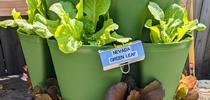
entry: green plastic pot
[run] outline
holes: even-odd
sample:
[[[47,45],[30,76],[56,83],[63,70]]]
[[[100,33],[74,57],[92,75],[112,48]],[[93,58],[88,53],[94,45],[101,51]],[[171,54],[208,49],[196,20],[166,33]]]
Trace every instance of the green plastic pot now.
[[[50,48],[51,53],[58,81],[62,96],[63,100],[104,100],[105,93],[109,86],[115,83],[120,81],[121,77],[121,72],[119,68],[107,71],[103,71],[98,51],[100,49],[110,48],[108,47],[87,46],[82,46],[79,50],[74,53],[70,54],[65,54],[58,49],[57,42],[54,40],[48,40],[48,44]]]
[[[143,44],[145,51],[145,60],[140,63],[140,67],[141,87],[143,87],[150,83],[151,81],[158,80],[162,83],[162,85],[165,90],[165,95],[164,100],[173,100],[174,95],[180,79],[182,74],[183,69],[187,58],[189,49],[191,42],[192,41],[185,41],[177,43],[161,44],[145,43]]]
[[[28,68],[30,76],[30,77],[33,87],[38,85],[39,86],[44,87],[45,82],[48,78],[53,77],[55,77],[55,74],[53,65],[49,49],[47,43],[46,39],[43,39],[37,36],[33,35],[19,35],[19,36],[21,43],[22,48],[25,58],[27,66],[28,64]]]
[[[148,18],[152,18],[152,16],[148,10],[147,6],[149,2],[150,1],[156,2],[156,3],[160,5],[160,7],[164,9],[166,8],[173,3],[179,3],[177,2],[181,0],[113,0],[112,0],[110,12],[111,12],[111,18],[113,18],[116,23],[120,26],[119,31],[119,33],[123,34],[125,36],[131,37],[134,39],[140,39],[146,41],[148,40],[147,36],[141,33],[145,33],[143,29],[144,29],[144,25],[146,21]]]

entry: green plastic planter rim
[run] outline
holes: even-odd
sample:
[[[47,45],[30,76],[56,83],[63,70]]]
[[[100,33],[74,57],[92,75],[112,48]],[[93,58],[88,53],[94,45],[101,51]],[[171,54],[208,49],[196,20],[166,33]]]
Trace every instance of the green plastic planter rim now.
[[[84,45],[80,48],[91,48],[89,47],[95,48],[99,48],[104,49],[102,48],[106,49],[109,49],[110,47],[110,49],[114,47],[111,45],[102,46],[88,45]],[[56,43],[57,44],[57,41],[52,39],[48,39],[49,42],[47,43],[54,44]],[[50,45],[51,47],[58,48],[58,45],[54,45]]]
[[[24,39],[33,43],[38,43],[39,44],[43,42],[39,40],[44,40],[44,38],[39,37],[41,36],[35,35],[31,35],[23,34],[19,34],[20,37],[23,36],[28,38],[21,38]],[[34,39],[34,38],[37,38],[35,42]]]
[[[161,51],[166,51],[170,50],[173,51],[181,48],[185,48],[188,47],[190,42],[192,42],[192,40],[183,40],[185,41],[170,43],[143,43],[144,48],[149,48],[147,47],[151,48],[151,47],[154,49],[149,49],[149,51],[158,51],[156,50]]]

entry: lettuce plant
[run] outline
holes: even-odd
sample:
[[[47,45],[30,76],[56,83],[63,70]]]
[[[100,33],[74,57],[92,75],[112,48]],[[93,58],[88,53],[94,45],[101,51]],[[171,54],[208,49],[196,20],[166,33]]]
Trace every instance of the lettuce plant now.
[[[103,46],[114,42],[125,43],[131,40],[131,38],[125,38],[120,35],[118,35],[116,31],[119,27],[109,16],[108,10],[111,4],[111,0],[81,0],[76,4],[69,0],[56,0],[56,2],[51,2],[48,0],[44,3],[43,0],[26,0],[28,7],[28,15],[29,19],[27,20],[21,18],[20,13],[13,10],[12,15],[15,20],[7,20],[0,22],[0,26],[5,28],[9,26],[12,27],[18,27],[18,33],[22,34],[37,35],[43,38],[54,38],[57,42],[60,50],[65,53],[72,53],[74,52],[83,45],[90,45]]]
[[[164,11],[155,3],[153,2],[149,2],[148,8],[155,20],[149,19],[146,22],[145,27],[149,29],[150,29],[150,38],[152,43],[164,43],[179,42],[183,40],[193,39],[192,38],[192,31],[196,30],[198,31],[202,31],[206,29],[206,27],[204,24],[200,23],[199,23],[197,19],[195,20],[189,21],[188,19],[187,10],[179,5],[177,4],[173,4],[168,8]]]

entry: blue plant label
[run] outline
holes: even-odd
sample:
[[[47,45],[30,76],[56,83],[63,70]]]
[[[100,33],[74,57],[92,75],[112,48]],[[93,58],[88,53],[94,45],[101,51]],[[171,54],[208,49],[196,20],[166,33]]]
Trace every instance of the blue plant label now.
[[[99,50],[100,57],[102,64],[104,72],[105,71],[119,67],[123,65],[132,63],[137,62],[143,60],[144,60],[145,56],[144,49],[141,41],[137,41],[133,42],[128,45],[118,48],[116,48],[108,50]]]

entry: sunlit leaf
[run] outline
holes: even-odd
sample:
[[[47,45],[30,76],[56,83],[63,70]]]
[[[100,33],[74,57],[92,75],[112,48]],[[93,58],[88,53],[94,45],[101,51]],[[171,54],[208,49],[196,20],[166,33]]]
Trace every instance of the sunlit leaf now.
[[[84,0],[84,12],[86,15],[88,19],[88,20],[92,21],[96,26],[97,21],[98,22],[100,14],[101,15],[103,15],[107,13],[109,8],[111,4],[111,0]]]
[[[155,19],[161,21],[159,20],[164,20],[164,14],[163,10],[158,6],[160,5],[157,5],[157,4],[153,2],[149,2],[149,3],[148,7],[151,13],[154,17]]]
[[[77,11],[76,17],[77,19],[81,19],[83,16],[83,12],[84,14],[83,9],[84,9],[83,6],[84,8],[83,4],[83,0],[79,0],[81,1],[76,5]]]
[[[105,21],[102,29],[97,32],[95,33],[97,34],[91,35],[93,36],[89,39],[91,40],[90,43],[92,45],[96,45],[103,46],[103,45],[111,43],[116,41],[121,43],[125,43],[129,41],[130,40],[132,39],[130,38],[125,38],[119,35],[115,32],[112,32],[118,29],[120,27],[115,23],[114,23],[112,19],[108,19],[110,20]]]
[[[0,21],[0,27],[6,28],[9,27],[17,27],[17,25],[14,20],[3,20],[5,21]]]

